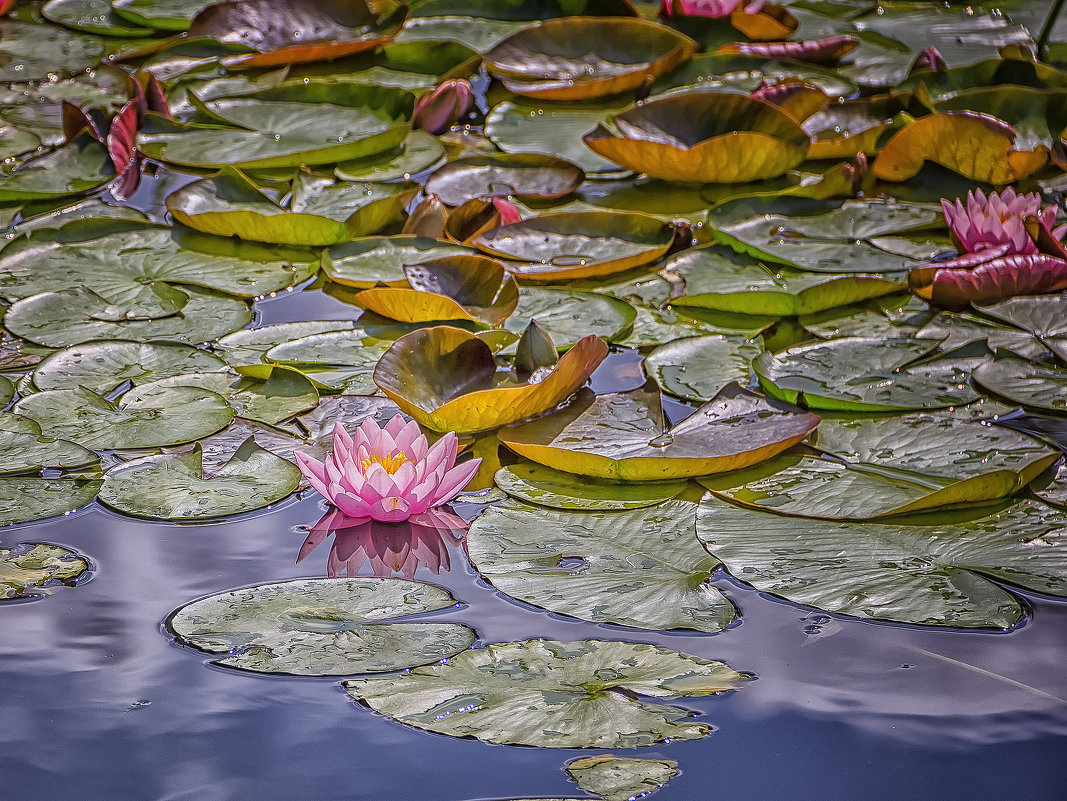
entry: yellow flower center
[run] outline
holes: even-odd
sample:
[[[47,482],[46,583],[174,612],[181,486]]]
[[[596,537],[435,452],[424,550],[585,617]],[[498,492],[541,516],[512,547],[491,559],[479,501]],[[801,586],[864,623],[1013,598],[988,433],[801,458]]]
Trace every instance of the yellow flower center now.
[[[391,475],[395,473],[402,465],[408,461],[405,453],[401,451],[394,454],[380,455],[372,455],[367,459],[362,460],[361,466],[364,473],[370,468],[373,463],[378,463]]]

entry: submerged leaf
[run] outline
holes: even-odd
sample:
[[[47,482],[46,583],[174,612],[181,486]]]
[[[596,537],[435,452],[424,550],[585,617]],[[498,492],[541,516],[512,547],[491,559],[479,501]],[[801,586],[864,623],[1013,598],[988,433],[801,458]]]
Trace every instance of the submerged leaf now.
[[[43,543],[22,542],[12,547],[0,547],[0,601],[13,599],[47,595],[64,586],[74,586],[91,568],[89,561],[74,551],[59,546]]]

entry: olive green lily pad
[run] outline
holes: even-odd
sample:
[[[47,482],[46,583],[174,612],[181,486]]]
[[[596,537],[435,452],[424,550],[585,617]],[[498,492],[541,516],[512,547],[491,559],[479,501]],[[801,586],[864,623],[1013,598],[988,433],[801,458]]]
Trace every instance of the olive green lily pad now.
[[[43,543],[23,542],[11,547],[0,547],[0,600],[6,600],[47,595],[64,586],[74,586],[91,568],[89,561],[74,551],[59,546]]]
[[[0,526],[37,520],[67,514],[90,503],[96,496],[102,482],[98,480],[54,479],[19,477],[0,478]]]
[[[0,376],[0,408],[5,407],[8,405],[14,396],[15,390],[14,384],[6,377]]]
[[[36,421],[46,436],[67,440],[93,450],[152,448],[189,442],[209,435],[225,427],[234,418],[234,413],[222,397],[212,392],[192,387],[163,388],[153,393],[142,393],[128,401],[124,398],[116,405],[88,389],[49,390],[25,397],[15,406],[15,411]]]
[[[4,325],[10,332],[33,342],[50,347],[60,348],[92,340],[170,340],[192,344],[206,342],[244,327],[252,321],[252,314],[247,302],[234,297],[194,287],[186,287],[187,302],[180,313],[160,319],[111,320],[116,307],[92,291],[80,287],[76,289],[42,293],[20,300],[10,307],[4,317]]]
[[[669,259],[663,268],[685,280],[685,294],[671,300],[672,306],[704,308],[742,314],[777,316],[794,316],[815,314],[829,309],[900,291],[904,288],[903,284],[877,275],[833,275],[805,273],[782,267],[772,269],[750,257],[734,252],[723,246],[710,246],[685,251]]]
[[[34,155],[25,161],[11,165],[4,164],[0,172],[0,201],[5,202],[57,198],[83,194],[98,189],[116,177],[111,160],[104,146],[91,137],[82,136],[75,140],[43,155]]]
[[[710,732],[708,725],[689,722],[692,712],[650,700],[716,695],[741,685],[747,677],[718,662],[651,645],[593,640],[569,643],[533,639],[526,642],[493,644],[465,652],[438,664],[395,676],[350,680],[343,683],[350,695],[383,715],[415,727],[454,736],[470,736],[486,742],[551,747],[638,747],[665,741],[700,739]]]
[[[394,619],[453,607],[457,601],[444,589],[413,581],[381,578],[311,578],[240,588],[201,599],[175,611],[166,623],[178,642],[218,656],[214,663],[247,671],[315,676],[345,675],[400,670],[450,657],[470,647],[476,634],[465,625],[435,622],[390,622]]]
[[[762,199],[740,199],[720,205],[709,211],[707,220],[712,236],[718,241],[761,260],[815,272],[874,273],[899,272],[928,262],[948,245],[908,238],[933,229],[943,232],[943,217],[940,208],[927,204],[908,203],[892,200],[849,200],[838,208],[823,201],[787,200],[770,209]]]
[[[101,502],[114,509],[133,516],[166,520],[199,520],[249,512],[277,502],[297,489],[301,475],[297,466],[260,447],[250,437],[227,463],[216,470],[209,476],[205,476],[199,447],[186,454],[162,454],[135,460],[111,469],[105,476],[99,496]]]
[[[836,70],[786,58],[768,59],[760,56],[731,53],[706,52],[697,55],[654,83],[651,94],[658,96],[672,92],[719,91],[738,90],[749,93],[761,86],[801,81],[814,85],[831,98],[853,97],[859,92],[857,85]]]
[[[332,439],[334,428],[339,422],[346,430],[353,430],[365,420],[371,418],[381,427],[401,411],[390,399],[378,396],[342,395],[323,399],[314,410],[299,416],[298,420],[300,425],[307,433],[307,440],[316,446],[321,446],[323,451],[332,450]]]
[[[1059,465],[1051,482],[1039,489],[1034,489],[1034,494],[1041,500],[1051,505],[1061,508],[1067,507],[1067,465]]]
[[[1049,349],[1040,338],[1030,333],[973,314],[941,312],[915,332],[916,339],[938,339],[942,349],[951,350],[975,342],[985,342],[989,351],[995,353],[999,350],[1010,351],[1026,359],[1036,360],[1047,354]]]
[[[697,531],[706,548],[735,576],[758,589],[797,603],[840,614],[918,624],[1007,629],[1023,616],[1019,601],[995,582],[1005,582],[1054,596],[1067,594],[1067,515],[1035,502],[1024,502],[987,517],[957,524],[914,526],[820,520],[783,516],[732,505],[707,495],[698,512]]]
[[[41,15],[48,20],[72,29],[94,34],[117,37],[146,38],[154,33],[153,29],[140,26],[131,26],[114,13],[110,0],[50,0],[41,7]]]
[[[224,466],[250,437],[257,445],[289,462],[295,462],[295,451],[308,449],[304,440],[282,429],[242,418],[238,417],[220,431],[199,440],[191,446],[187,444],[163,449],[167,453],[183,453],[199,447],[201,453],[203,468],[206,472],[212,473]],[[325,448],[322,453],[317,455],[321,458],[325,456]]]
[[[743,336],[714,334],[708,336],[680,339],[658,347],[647,356],[644,363],[646,372],[664,391],[692,400],[708,401],[732,381],[744,387],[752,382],[751,362],[763,351],[761,347]]]
[[[942,408],[967,404],[977,399],[978,395],[969,385],[969,370],[949,359],[913,364],[936,348],[937,340],[918,340],[907,338],[876,338],[848,337],[827,342],[798,346],[777,354],[765,353],[754,359],[753,367],[763,389],[772,396],[795,403],[801,396],[809,408],[861,411],[885,411]]]
[[[1016,493],[1061,458],[1059,451],[1025,434],[1003,427],[934,414],[920,413],[881,418],[854,420],[823,420],[811,443],[821,454],[787,454],[754,469],[701,482],[724,498],[777,513],[837,519],[862,519],[926,511],[955,505],[989,503]]]
[[[387,181],[402,178],[407,179],[416,174],[437,164],[445,155],[445,148],[438,138],[420,130],[413,130],[396,149],[380,153],[367,158],[343,162],[335,167],[334,173],[339,179],[347,181]]]
[[[355,325],[349,320],[312,320],[282,323],[237,331],[220,338],[215,344],[214,348],[230,366],[237,367],[262,363],[266,353],[274,346],[309,335],[333,331],[352,330]]]
[[[625,758],[607,754],[599,756],[576,759],[567,764],[566,769],[571,778],[585,791],[596,794],[604,801],[629,801],[646,797],[656,792],[679,774],[678,763],[668,760]]]
[[[1062,414],[1067,413],[1067,370],[1058,367],[1035,364],[1027,360],[1012,358],[1003,358],[979,366],[973,373],[974,381],[985,389],[1011,401],[1026,406],[1043,409]]]
[[[636,313],[633,307],[625,301],[598,293],[567,289],[520,287],[517,308],[503,324],[506,329],[520,335],[532,321],[536,321],[548,334],[558,349],[568,348],[586,335],[593,334],[610,341],[628,329],[635,319]]]
[[[108,49],[105,42],[99,37],[69,30],[62,27],[38,21],[19,21],[8,19],[0,19],[0,82],[47,81],[50,73],[63,72],[76,73],[97,65]]]
[[[492,506],[474,521],[467,535],[467,549],[474,567],[503,594],[554,612],[597,623],[610,623],[655,630],[690,629],[708,632],[722,631],[736,616],[732,604],[706,581],[719,563],[702,548],[695,536],[695,504],[683,501],[668,501],[656,506],[626,511],[574,511],[550,509],[510,501]]]
[[[111,0],[111,6],[119,17],[138,25],[158,30],[183,32],[188,29],[193,19],[200,10],[209,4],[206,0]]]
[[[8,474],[35,471],[45,468],[70,469],[94,464],[98,460],[95,453],[72,442],[52,439],[41,435],[40,428],[32,421],[26,420],[35,430],[9,430],[7,418],[17,418],[16,415],[2,414],[0,418],[0,474]]]
[[[36,367],[33,374],[34,385],[40,390],[71,389],[81,386],[105,395],[128,380],[136,385],[188,372],[211,372],[224,369],[227,364],[211,353],[186,345],[168,342],[90,341],[49,354]]]
[[[650,263],[666,253],[674,238],[673,228],[654,217],[634,212],[590,211],[546,214],[493,228],[474,237],[472,245],[490,255],[519,262],[506,262],[504,267],[524,279],[545,281],[568,280],[613,274]]]
[[[550,199],[562,197],[574,191],[585,179],[585,173],[578,165],[558,157],[534,153],[504,154],[466,156],[449,162],[434,172],[426,181],[425,192],[435,194],[447,205],[458,206],[472,199],[480,197],[509,195],[521,198]]]
[[[381,283],[397,286],[407,285],[404,266],[455,256],[471,255],[477,252],[470,248],[424,237],[403,235],[399,236],[362,238],[330,249],[323,254],[322,263],[323,272],[334,282],[358,288],[369,288]]]
[[[778,406],[737,387],[728,388],[671,429],[666,428],[657,392],[647,389],[593,396],[586,392],[559,413],[499,432],[502,443],[526,458],[555,469],[594,477],[631,481],[686,478],[747,467],[770,458],[804,439],[819,424],[817,416]]]
[[[599,511],[627,510],[657,505],[680,494],[688,485],[683,481],[653,481],[631,482],[610,481],[558,471],[532,462],[522,462],[501,468],[494,476],[494,483],[510,496],[521,501],[562,510]]]
[[[298,369],[319,386],[335,391],[343,389],[350,394],[374,394],[375,388],[372,377],[376,364],[392,343],[369,336],[362,329],[354,329],[313,334],[277,345],[268,350],[264,357],[267,362],[275,362]]]

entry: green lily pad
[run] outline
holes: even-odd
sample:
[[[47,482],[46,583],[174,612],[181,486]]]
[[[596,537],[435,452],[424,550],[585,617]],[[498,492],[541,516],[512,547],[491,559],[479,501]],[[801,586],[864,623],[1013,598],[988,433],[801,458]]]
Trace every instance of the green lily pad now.
[[[50,347],[60,348],[92,340],[170,340],[195,344],[209,341],[244,327],[252,321],[252,312],[245,301],[223,294],[187,286],[188,301],[179,314],[159,319],[109,320],[116,306],[89,290],[80,287],[75,289],[43,293],[26,298],[13,304],[4,316],[4,325],[10,332],[33,342]]]
[[[41,15],[48,20],[72,29],[105,36],[124,37],[149,37],[155,32],[151,29],[140,26],[135,27],[125,23],[125,20],[114,13],[110,0],[50,0],[41,7]]]
[[[347,181],[388,181],[402,178],[406,180],[412,176],[437,164],[445,155],[445,148],[438,138],[420,130],[413,130],[396,149],[381,153],[362,159],[343,162],[335,167],[334,173],[339,179]]]
[[[264,356],[264,360],[290,366],[299,370],[319,385],[334,391],[343,389],[351,394],[373,394],[376,390],[372,377],[376,365],[391,343],[369,336],[361,329],[346,331],[333,331],[310,335],[274,346]]]
[[[1044,502],[1062,509],[1067,507],[1067,465],[1061,464],[1057,468],[1053,479],[1046,486],[1033,490],[1035,495]]]
[[[461,624],[433,622],[388,622],[395,618],[426,613],[454,606],[456,601],[446,590],[414,581],[377,578],[319,578],[294,580],[241,588],[211,596],[179,608],[166,622],[179,643],[216,655],[214,663],[247,671],[315,676],[344,675],[398,670],[443,659],[468,649],[475,639],[475,632]]]
[[[0,417],[0,474],[8,474],[35,471],[45,468],[68,469],[95,464],[98,459],[95,453],[72,442],[50,439],[41,435],[39,426],[31,420],[3,413]]]
[[[52,479],[17,477],[0,478],[0,526],[26,522],[67,514],[90,503],[96,496],[102,482],[98,480]]]
[[[234,413],[222,397],[212,392],[190,387],[163,388],[153,393],[142,393],[128,401],[124,398],[116,405],[88,389],[49,390],[25,397],[16,405],[15,411],[36,421],[46,436],[67,440],[93,450],[152,448],[189,442],[209,435],[225,427],[234,418]]]
[[[348,286],[367,289],[379,283],[402,286],[407,285],[404,266],[455,256],[476,254],[473,249],[425,237],[403,235],[399,236],[362,238],[333,248],[323,254],[322,265],[323,272],[333,281]]]
[[[943,216],[936,206],[889,200],[849,200],[839,207],[820,201],[786,199],[770,209],[762,199],[740,199],[717,206],[709,211],[707,220],[712,236],[718,241],[761,260],[815,272],[874,273],[897,272],[927,263],[948,245],[906,238],[931,229],[943,231]]]
[[[250,437],[227,463],[208,476],[204,474],[199,447],[186,454],[162,454],[135,460],[111,469],[105,476],[99,496],[101,502],[114,509],[133,516],[166,520],[199,520],[249,512],[277,502],[297,489],[301,475],[297,466],[260,447]]]
[[[445,41],[459,43],[479,53],[487,52],[506,37],[527,26],[530,22],[507,19],[493,19],[475,15],[452,14],[414,17],[406,21],[404,28],[396,38],[396,42],[407,43],[430,41]]]
[[[111,0],[110,4],[118,16],[135,24],[157,30],[182,32],[188,29],[193,19],[199,11],[209,4],[203,0]]]
[[[577,759],[567,763],[566,770],[571,777],[584,791],[596,794],[604,801],[629,801],[646,797],[656,792],[679,774],[678,763],[670,760],[660,760],[624,758],[608,754]]]
[[[250,438],[262,448],[287,461],[295,463],[295,453],[298,449],[308,451],[307,445],[302,439],[280,428],[237,417],[227,426],[220,431],[199,440],[193,446],[185,445],[162,449],[167,453],[186,453],[197,447],[201,450],[202,464],[205,472],[213,473],[223,467]],[[326,455],[325,448],[321,454],[315,454],[321,458]]]
[[[685,280],[685,294],[670,301],[673,307],[697,307],[742,314],[777,316],[794,316],[814,314],[835,307],[863,301],[902,290],[904,284],[876,275],[832,275],[803,273],[787,268],[771,269],[751,258],[722,246],[711,246],[685,251],[669,259],[663,268]]]
[[[353,430],[366,419],[372,418],[381,428],[401,410],[389,399],[379,396],[342,395],[323,399],[313,410],[298,417],[299,425],[307,432],[307,440],[324,451],[332,450],[332,438],[335,425],[339,423],[347,430]]]
[[[979,398],[969,384],[969,370],[949,359],[913,365],[936,347],[936,340],[918,340],[907,338],[867,338],[855,337],[795,347],[778,354],[763,353],[753,361],[753,367],[763,389],[772,396],[795,404],[801,396],[809,408],[861,411],[886,411],[941,408],[967,404]]]
[[[628,511],[573,511],[546,509],[510,501],[489,507],[472,525],[467,535],[467,550],[476,570],[502,592],[524,602],[561,614],[597,623],[610,623],[655,630],[690,629],[707,632],[721,632],[736,616],[732,604],[706,581],[719,562],[702,549],[694,534],[695,504],[670,500],[656,506]]]
[[[426,181],[425,192],[435,194],[447,205],[458,206],[474,198],[491,196],[510,195],[521,198],[550,199],[562,197],[573,192],[585,179],[584,171],[575,164],[559,157],[533,153],[466,156],[449,162],[434,172]]]
[[[210,372],[225,369],[226,363],[209,352],[178,343],[158,342],[152,343],[121,341],[90,341],[49,354],[36,367],[33,374],[34,385],[40,390],[71,389],[81,386],[105,395],[126,381],[137,385],[188,372]]]
[[[697,532],[706,547],[735,576],[758,589],[797,603],[840,614],[918,624],[1007,629],[1023,616],[1019,601],[993,581],[1005,582],[1055,596],[1067,594],[1067,518],[1064,513],[1030,501],[986,517],[966,523],[920,526],[844,522],[782,516],[735,506],[706,495],[698,511]]]
[[[653,350],[644,361],[646,373],[665,391],[687,399],[705,401],[709,400],[731,382],[747,387],[752,381],[751,361],[762,353],[762,348],[745,337],[714,334],[707,336],[676,340]]]
[[[770,458],[804,439],[819,424],[817,416],[773,405],[761,397],[732,386],[672,428],[666,429],[658,393],[647,388],[635,391],[594,396],[585,392],[561,412],[500,432],[500,439],[508,448],[531,460],[558,470],[601,478],[632,481],[686,478],[747,467]]]
[[[1049,348],[1037,337],[1030,333],[973,314],[941,312],[915,332],[916,338],[939,340],[941,349],[952,350],[974,342],[985,342],[989,351],[994,353],[1000,350],[1010,351],[1026,359],[1039,359],[1048,353]]]
[[[689,722],[690,711],[640,698],[663,699],[715,695],[738,686],[747,678],[718,662],[651,645],[592,640],[569,643],[533,639],[527,642],[494,644],[465,652],[438,664],[395,676],[350,680],[343,683],[350,695],[386,716],[415,727],[454,736],[470,736],[486,742],[551,747],[586,747],[617,748],[650,745],[668,739],[672,741],[704,738],[710,731],[708,725]]]
[[[1067,363],[1067,295],[1020,296],[983,306],[977,310],[983,314],[1031,333],[1043,346],[1057,355],[1061,360]]]
[[[985,389],[1011,401],[1022,405],[1051,411],[1062,414],[1067,413],[1067,370],[1053,366],[1037,365],[1027,360],[1011,358],[1003,358],[981,365],[973,373],[973,380]]]
[[[752,470],[701,482],[716,494],[739,503],[783,514],[839,519],[863,519],[932,510],[955,505],[989,503],[1016,493],[1060,459],[1060,452],[1031,437],[1008,428],[926,413],[862,420],[823,420],[811,443],[821,454],[786,454]]]
[[[237,331],[220,338],[215,344],[214,348],[230,366],[237,367],[262,363],[267,352],[276,345],[301,338],[309,335],[333,331],[352,330],[355,325],[349,320],[313,320],[282,323]]]
[[[652,86],[652,95],[659,95],[671,92],[717,91],[738,90],[749,93],[763,84],[773,85],[785,82],[803,81],[815,85],[831,98],[851,97],[857,95],[859,90],[855,83],[844,77],[837,71],[816,65],[788,59],[773,59],[739,54],[706,52],[698,54],[667,75],[658,79]]]
[[[562,472],[531,462],[523,462],[501,468],[494,476],[494,483],[510,496],[521,501],[562,510],[605,511],[636,509],[656,505],[675,497],[688,486],[685,481],[653,481],[629,482],[609,481]]]
[[[565,289],[520,287],[518,307],[503,324],[505,329],[520,335],[532,321],[536,321],[551,337],[557,348],[562,349],[569,347],[588,334],[594,334],[608,340],[612,340],[626,330],[635,321],[636,313],[632,306],[624,301],[597,293]]]
[[[44,543],[23,542],[11,547],[0,547],[0,600],[6,600],[47,595],[64,586],[73,586],[91,570],[90,562],[75,551],[58,546]]]
[[[5,164],[0,171],[0,201],[5,202],[58,198],[86,193],[98,189],[116,177],[107,149],[94,139],[83,135],[76,140],[43,155],[33,155],[27,160],[12,166]]]
[[[704,321],[669,308],[651,308],[642,304],[632,304],[636,312],[636,317],[631,327],[621,335],[613,336],[611,342],[622,347],[639,348],[661,345],[681,339],[704,336],[721,333],[724,327],[712,321]],[[773,318],[768,318],[765,326],[774,323]]]
[[[14,384],[6,377],[0,376],[0,408],[5,407],[8,405],[14,396],[15,390]]]
[[[38,21],[28,22],[0,18],[0,82],[46,81],[50,73],[62,72],[77,73],[95,66],[106,53],[107,47],[101,38]]]

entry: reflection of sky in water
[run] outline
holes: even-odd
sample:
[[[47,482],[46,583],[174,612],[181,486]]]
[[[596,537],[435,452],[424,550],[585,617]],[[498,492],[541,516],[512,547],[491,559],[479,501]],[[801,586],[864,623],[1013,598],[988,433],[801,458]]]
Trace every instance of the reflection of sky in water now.
[[[3,543],[38,538],[80,549],[100,567],[92,582],[37,602],[0,607],[0,751],[5,795],[43,801],[72,798],[161,799],[455,799],[578,794],[562,773],[563,762],[583,752],[500,747],[419,732],[386,720],[347,700],[336,681],[255,676],[206,666],[207,656],[173,644],[159,627],[169,612],[193,599],[236,586],[325,573],[325,552],[315,552],[296,566],[302,531],[322,514],[315,497],[232,523],[197,527],[146,523],[94,510],[69,520],[3,530]],[[1067,602],[1036,600],[1033,620],[1010,634],[961,633],[836,619],[767,598],[723,578],[719,583],[741,609],[744,622],[718,635],[664,635],[566,620],[505,600],[470,573],[460,550],[450,545],[453,570],[435,577],[422,567],[415,577],[447,586],[466,606],[434,618],[467,622],[488,642],[543,636],[560,639],[615,638],[654,643],[730,663],[760,677],[739,692],[718,699],[686,699],[680,702],[720,728],[707,739],[619,753],[676,759],[684,772],[657,796],[667,801],[715,796],[738,799],[930,798],[935,786],[938,799],[1057,798],[1067,773],[1061,758],[1067,741],[1067,700],[1067,679],[1062,666],[1067,647]]]

